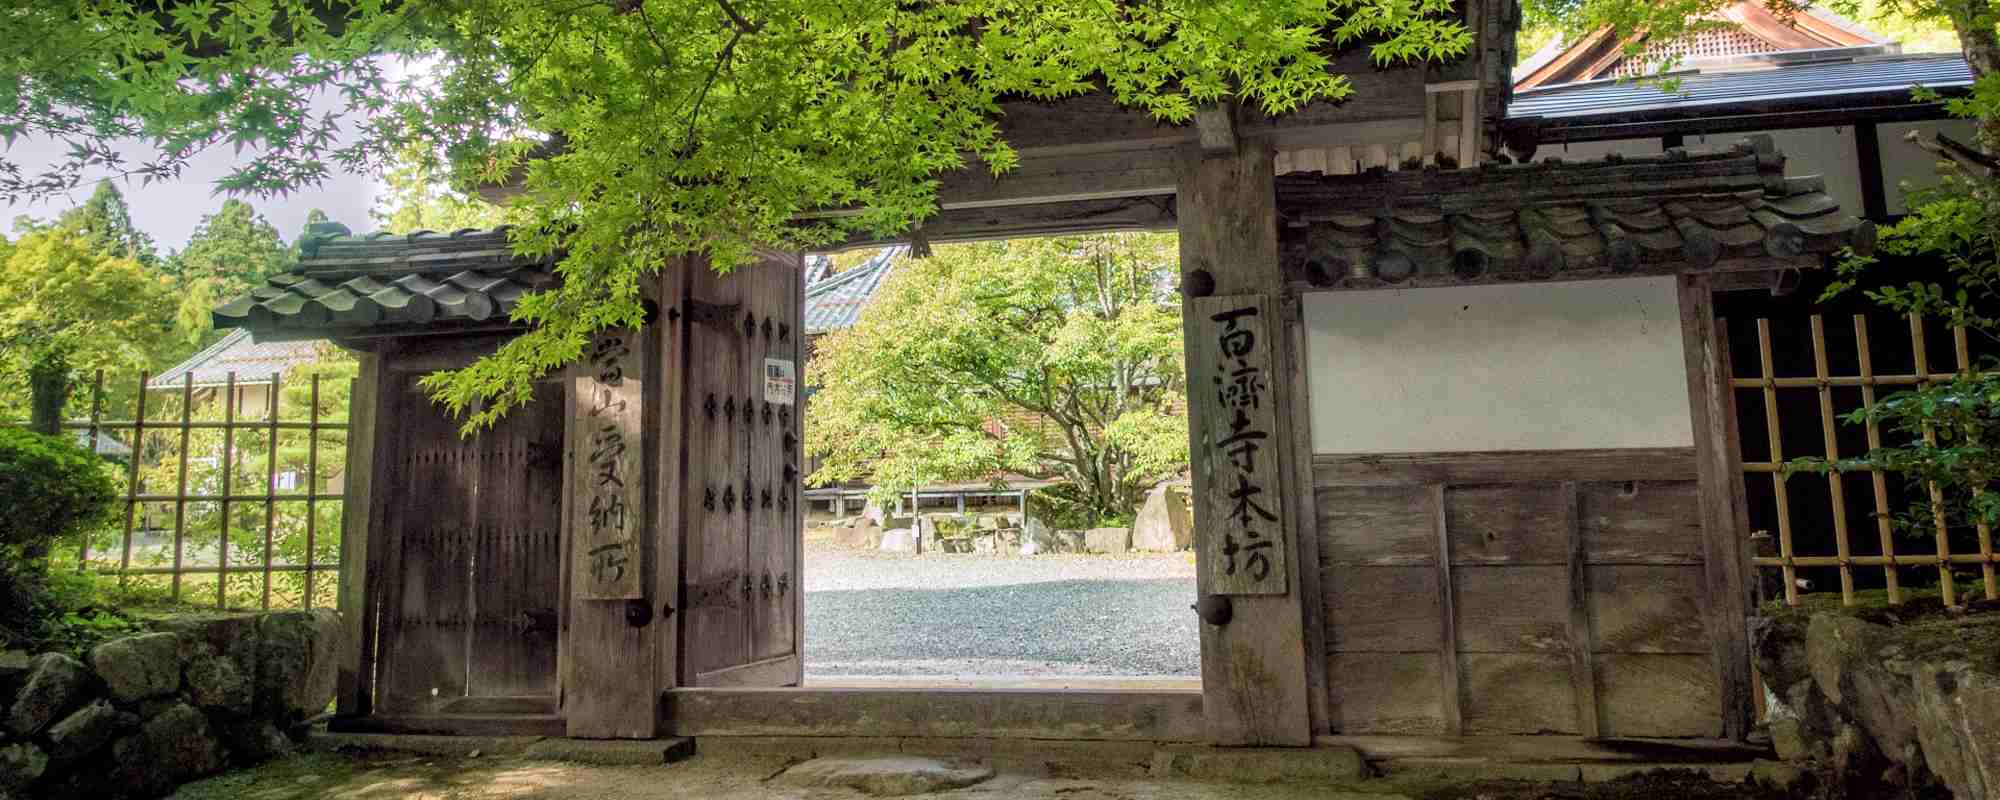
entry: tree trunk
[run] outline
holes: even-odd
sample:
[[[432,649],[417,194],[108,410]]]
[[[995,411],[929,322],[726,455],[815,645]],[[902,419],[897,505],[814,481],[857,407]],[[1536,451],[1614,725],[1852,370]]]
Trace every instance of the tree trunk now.
[[[1975,81],[1991,74],[2000,73],[2000,32],[1996,31],[1992,16],[1993,10],[1988,0],[1968,0],[1959,13],[1951,15],[1952,24],[1961,42],[1965,57]],[[1977,146],[1989,154],[2000,148],[2000,118],[1982,118],[1977,121],[1981,135]]]
[[[68,396],[70,374],[67,362],[59,355],[40,356],[29,368],[31,398],[30,429],[49,435],[59,435],[62,411]]]

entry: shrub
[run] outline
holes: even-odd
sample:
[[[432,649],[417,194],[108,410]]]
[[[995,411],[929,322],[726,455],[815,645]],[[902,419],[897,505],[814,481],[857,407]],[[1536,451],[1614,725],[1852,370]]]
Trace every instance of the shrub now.
[[[18,429],[0,429],[0,505],[8,510],[0,516],[0,547],[19,549],[28,554],[44,553],[52,542],[80,534],[109,521],[117,495],[117,487],[106,463],[87,449],[64,438]]]
[[[49,574],[47,553],[54,543],[80,536],[109,521],[118,491],[106,464],[84,448],[65,439],[18,429],[0,429],[0,510],[0,587],[0,647],[39,646],[89,602],[86,598],[94,594],[90,576]]]

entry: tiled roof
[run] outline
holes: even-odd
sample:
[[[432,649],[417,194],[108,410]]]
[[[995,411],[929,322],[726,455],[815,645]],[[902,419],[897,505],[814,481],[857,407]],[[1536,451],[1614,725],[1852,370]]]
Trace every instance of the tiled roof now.
[[[1874,226],[1840,210],[1818,177],[1785,178],[1782,158],[1766,136],[1725,151],[1693,154],[1678,148],[1654,158],[1620,158],[1584,163],[1541,162],[1449,171],[1434,169],[1335,176],[1289,174],[1278,178],[1277,195],[1284,269],[1295,280],[1323,288],[1371,288],[1389,285],[1443,285],[1500,279],[1586,278],[1638,272],[1657,273],[1799,265],[1799,256],[1830,253],[1850,244],[1864,253],[1873,247]]]
[[[1916,85],[1937,89],[1969,86],[1973,79],[1964,56],[1955,53],[1899,56],[1791,63],[1765,69],[1677,75],[1680,92],[1670,94],[1657,85],[1609,79],[1587,81],[1516,91],[1508,108],[1508,119],[1602,117],[1634,122],[1633,116],[1746,104],[1767,104],[1850,95],[1885,94],[1900,98]]]
[[[213,311],[217,328],[244,328],[258,333],[260,339],[315,338],[346,331],[450,323],[505,322],[522,294],[554,284],[553,259],[528,260],[515,256],[508,243],[508,228],[435,233],[347,235],[345,228],[333,224],[309,234],[303,242],[299,268],[270,278],[247,295]]]
[[[149,388],[162,390],[181,389],[190,375],[194,387],[220,386],[227,383],[229,374],[234,372],[237,385],[269,383],[273,377],[290,369],[317,360],[319,344],[316,340],[255,341],[248,330],[238,329],[231,332],[215,343],[156,376],[148,384]]]
[[[804,301],[804,324],[808,335],[822,334],[854,325],[874,293],[893,269],[894,262],[908,250],[904,245],[885,248],[864,264],[807,284]]]

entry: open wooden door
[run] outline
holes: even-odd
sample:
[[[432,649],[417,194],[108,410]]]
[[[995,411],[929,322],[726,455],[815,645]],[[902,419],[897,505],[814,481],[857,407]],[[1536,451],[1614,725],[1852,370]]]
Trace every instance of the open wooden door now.
[[[681,515],[680,686],[784,686],[802,682],[801,490],[800,343],[803,338],[800,258],[796,254],[766,253],[758,264],[720,275],[698,263],[688,271],[683,309],[687,344]]]

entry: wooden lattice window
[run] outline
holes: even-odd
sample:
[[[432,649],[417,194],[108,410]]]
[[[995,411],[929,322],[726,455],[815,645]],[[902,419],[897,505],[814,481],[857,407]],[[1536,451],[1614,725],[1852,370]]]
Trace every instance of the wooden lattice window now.
[[[1849,458],[1885,444],[1885,432],[1872,422],[1864,426],[1849,425],[1841,417],[1895,391],[1950,380],[1967,369],[1972,360],[1965,328],[1950,329],[1952,369],[1936,370],[1933,347],[1943,344],[1927,337],[1925,321],[1911,315],[1905,334],[1871,338],[1870,316],[1854,315],[1851,339],[1841,330],[1832,349],[1824,318],[1814,314],[1805,329],[1780,327],[1775,337],[1771,319],[1756,319],[1756,356],[1734,359],[1733,385],[1742,426],[1743,465],[1753,529],[1768,546],[1751,560],[1760,571],[1773,570],[1781,575],[1785,602],[1797,605],[1802,573],[1833,571],[1838,577],[1843,604],[1855,604],[1858,574],[1876,568],[1890,603],[1902,603],[1906,593],[1902,583],[1909,569],[1935,570],[1939,595],[1947,606],[1961,603],[1952,567],[1977,564],[1985,598],[2000,599],[1992,532],[1986,524],[1953,526],[1947,522],[1946,501],[1934,486],[1908,485],[1902,478],[1863,468],[1825,474],[1785,473],[1786,462],[1797,457]],[[1929,542],[1898,535],[1892,516],[1911,505],[1928,506]],[[1787,446],[1788,426],[1797,438],[1799,417],[1818,416],[1818,448]],[[1807,349],[1798,336],[1809,338],[1811,375],[1794,374]],[[1865,509],[1851,509],[1849,492],[1870,495]],[[1872,544],[1852,528],[1874,527]],[[1805,538],[1818,552],[1799,552]],[[1766,537],[1774,526],[1775,542]]]

